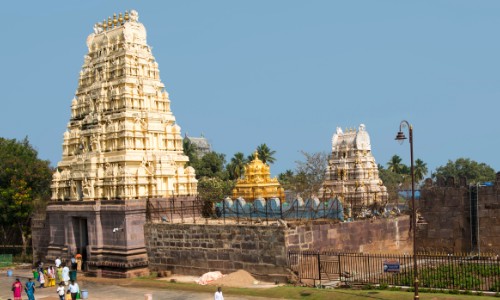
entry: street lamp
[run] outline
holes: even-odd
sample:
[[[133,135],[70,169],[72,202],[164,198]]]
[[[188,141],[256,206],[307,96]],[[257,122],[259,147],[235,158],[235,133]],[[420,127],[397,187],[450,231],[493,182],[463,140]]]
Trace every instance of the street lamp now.
[[[410,225],[413,237],[413,257],[414,279],[414,299],[417,300],[419,299],[418,290],[418,286],[419,282],[418,277],[417,258],[416,237],[416,230],[417,220],[416,216],[415,195],[415,179],[413,153],[413,127],[408,121],[404,120],[400,123],[399,131],[395,139],[402,144],[406,137],[402,130],[403,128],[407,127],[409,131],[410,156],[411,162],[411,172],[412,194],[412,212]]]

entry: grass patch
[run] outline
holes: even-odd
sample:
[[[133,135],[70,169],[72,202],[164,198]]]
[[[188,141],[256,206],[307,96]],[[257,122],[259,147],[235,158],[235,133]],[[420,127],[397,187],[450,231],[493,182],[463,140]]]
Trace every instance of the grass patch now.
[[[265,299],[297,299],[320,300],[335,299],[352,300],[359,299],[398,300],[413,299],[413,293],[402,291],[395,291],[387,289],[367,290],[333,289],[322,289],[302,287],[285,286],[264,289],[222,287],[224,294],[233,297],[238,298],[238,296],[261,297]],[[129,279],[126,284],[127,286],[136,285],[139,287],[163,288],[171,290],[180,290],[213,294],[217,286],[208,285],[204,286],[191,283],[183,283],[181,282],[173,283],[166,280],[153,280],[146,278],[139,278],[137,279]],[[484,299],[484,297],[471,295],[463,295],[457,294],[451,295],[433,290],[432,293],[420,293],[420,299],[425,300],[452,300],[463,300]]]

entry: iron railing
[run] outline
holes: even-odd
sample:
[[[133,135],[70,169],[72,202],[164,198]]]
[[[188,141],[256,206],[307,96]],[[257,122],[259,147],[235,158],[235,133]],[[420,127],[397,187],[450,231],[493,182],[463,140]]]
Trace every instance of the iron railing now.
[[[413,256],[406,254],[374,254],[306,251],[302,252],[290,251],[288,255],[288,264],[290,269],[297,274],[300,280],[311,280],[315,286],[334,285],[350,285],[354,284],[365,285],[413,286]],[[417,256],[420,286],[423,288],[436,289],[467,290],[500,292],[500,262],[497,255],[493,254],[474,256],[466,254],[441,254],[419,253]]]

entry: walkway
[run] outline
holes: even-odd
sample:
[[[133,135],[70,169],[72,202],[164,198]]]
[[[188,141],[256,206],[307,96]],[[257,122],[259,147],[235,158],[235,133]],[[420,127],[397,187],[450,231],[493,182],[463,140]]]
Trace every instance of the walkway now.
[[[108,280],[96,280],[79,282],[80,288],[88,291],[89,296],[88,300],[107,300],[111,299],[130,300],[140,300],[145,299],[145,294],[149,293],[153,295],[153,300],[213,300],[213,293],[203,293],[183,291],[176,290],[172,291],[166,289],[133,287],[119,286],[113,283],[113,279]],[[11,285],[15,281],[16,277],[20,278],[23,285],[31,274],[28,270],[14,270],[14,275],[11,277],[7,277],[5,269],[0,275],[2,277],[0,281],[0,300],[12,299]],[[37,289],[35,295],[37,300],[41,299],[48,300],[58,300],[56,293],[56,287]],[[263,300],[263,298],[253,297],[231,296],[225,296],[225,300]],[[23,299],[27,299],[26,295],[23,291]]]

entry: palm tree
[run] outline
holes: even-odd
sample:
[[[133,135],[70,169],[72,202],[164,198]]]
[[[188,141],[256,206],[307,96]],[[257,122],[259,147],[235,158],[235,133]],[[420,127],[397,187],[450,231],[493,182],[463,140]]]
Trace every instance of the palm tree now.
[[[277,160],[272,156],[277,152],[273,150],[272,150],[264,143],[257,147],[257,150],[259,158],[262,162],[270,164],[274,163]]]
[[[243,153],[242,152],[238,152],[236,153],[235,153],[227,167],[230,175],[231,179],[240,179],[244,172],[244,167],[247,163],[248,162]]]
[[[416,182],[420,182],[428,172],[427,164],[422,161],[421,159],[417,159],[415,162],[414,171],[415,180]]]
[[[387,164],[388,166],[388,170],[392,171],[391,172],[400,174],[403,169],[404,169],[403,164],[401,164],[402,160],[402,158],[397,155],[393,155],[390,160]]]
[[[290,187],[294,178],[294,173],[292,170],[288,169],[284,172],[279,174],[278,176],[278,180],[281,185],[286,189],[290,189]]]

